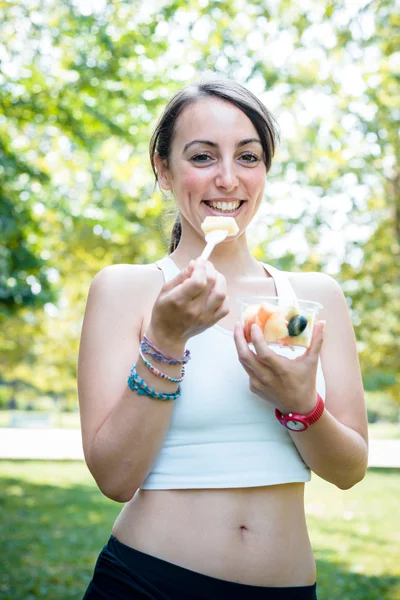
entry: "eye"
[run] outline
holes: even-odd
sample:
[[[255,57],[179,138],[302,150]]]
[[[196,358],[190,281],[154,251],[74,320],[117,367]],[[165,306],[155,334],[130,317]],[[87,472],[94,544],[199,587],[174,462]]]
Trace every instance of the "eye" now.
[[[200,153],[191,157],[191,161],[196,163],[199,164],[205,164],[212,160],[212,157],[205,153]]]
[[[240,159],[247,163],[257,164],[260,160],[260,158],[256,155],[252,153],[248,152],[246,152],[240,156]]]

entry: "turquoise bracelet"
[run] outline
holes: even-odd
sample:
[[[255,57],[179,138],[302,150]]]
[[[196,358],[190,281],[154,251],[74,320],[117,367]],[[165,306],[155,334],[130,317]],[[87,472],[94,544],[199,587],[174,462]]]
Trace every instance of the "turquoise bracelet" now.
[[[130,389],[140,395],[144,395],[154,399],[163,400],[176,400],[181,394],[181,389],[179,385],[175,393],[166,393],[158,392],[153,388],[148,385],[140,376],[137,372],[135,364],[133,366],[128,377],[128,381],[127,382]]]

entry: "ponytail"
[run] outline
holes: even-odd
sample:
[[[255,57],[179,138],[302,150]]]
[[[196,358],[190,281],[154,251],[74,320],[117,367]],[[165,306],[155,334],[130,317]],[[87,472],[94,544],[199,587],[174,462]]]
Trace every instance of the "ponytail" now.
[[[178,215],[176,219],[172,230],[169,247],[168,253],[170,254],[174,252],[176,249],[178,245],[181,238],[182,230],[180,216]]]

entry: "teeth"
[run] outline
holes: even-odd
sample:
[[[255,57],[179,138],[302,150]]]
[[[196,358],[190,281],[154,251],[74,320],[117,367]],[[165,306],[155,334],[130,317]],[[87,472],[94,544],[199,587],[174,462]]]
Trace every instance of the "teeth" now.
[[[212,208],[217,209],[223,211],[227,211],[231,212],[237,210],[237,209],[240,205],[240,201],[236,201],[232,202],[208,202],[209,206]]]

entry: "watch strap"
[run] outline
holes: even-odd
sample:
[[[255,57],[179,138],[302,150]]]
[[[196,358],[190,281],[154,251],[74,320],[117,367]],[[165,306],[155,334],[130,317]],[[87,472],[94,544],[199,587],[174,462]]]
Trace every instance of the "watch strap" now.
[[[319,420],[323,413],[325,408],[325,404],[321,396],[317,393],[317,403],[315,407],[312,412],[307,415],[306,415],[309,425],[313,424]]]
[[[317,392],[317,401],[316,405],[312,411],[306,415],[297,413],[291,413],[284,415],[279,409],[275,408],[275,415],[276,417],[282,425],[286,426],[286,420],[298,420],[306,424],[306,428],[307,427],[317,422],[321,417],[324,411],[325,407],[324,401],[321,396]]]

